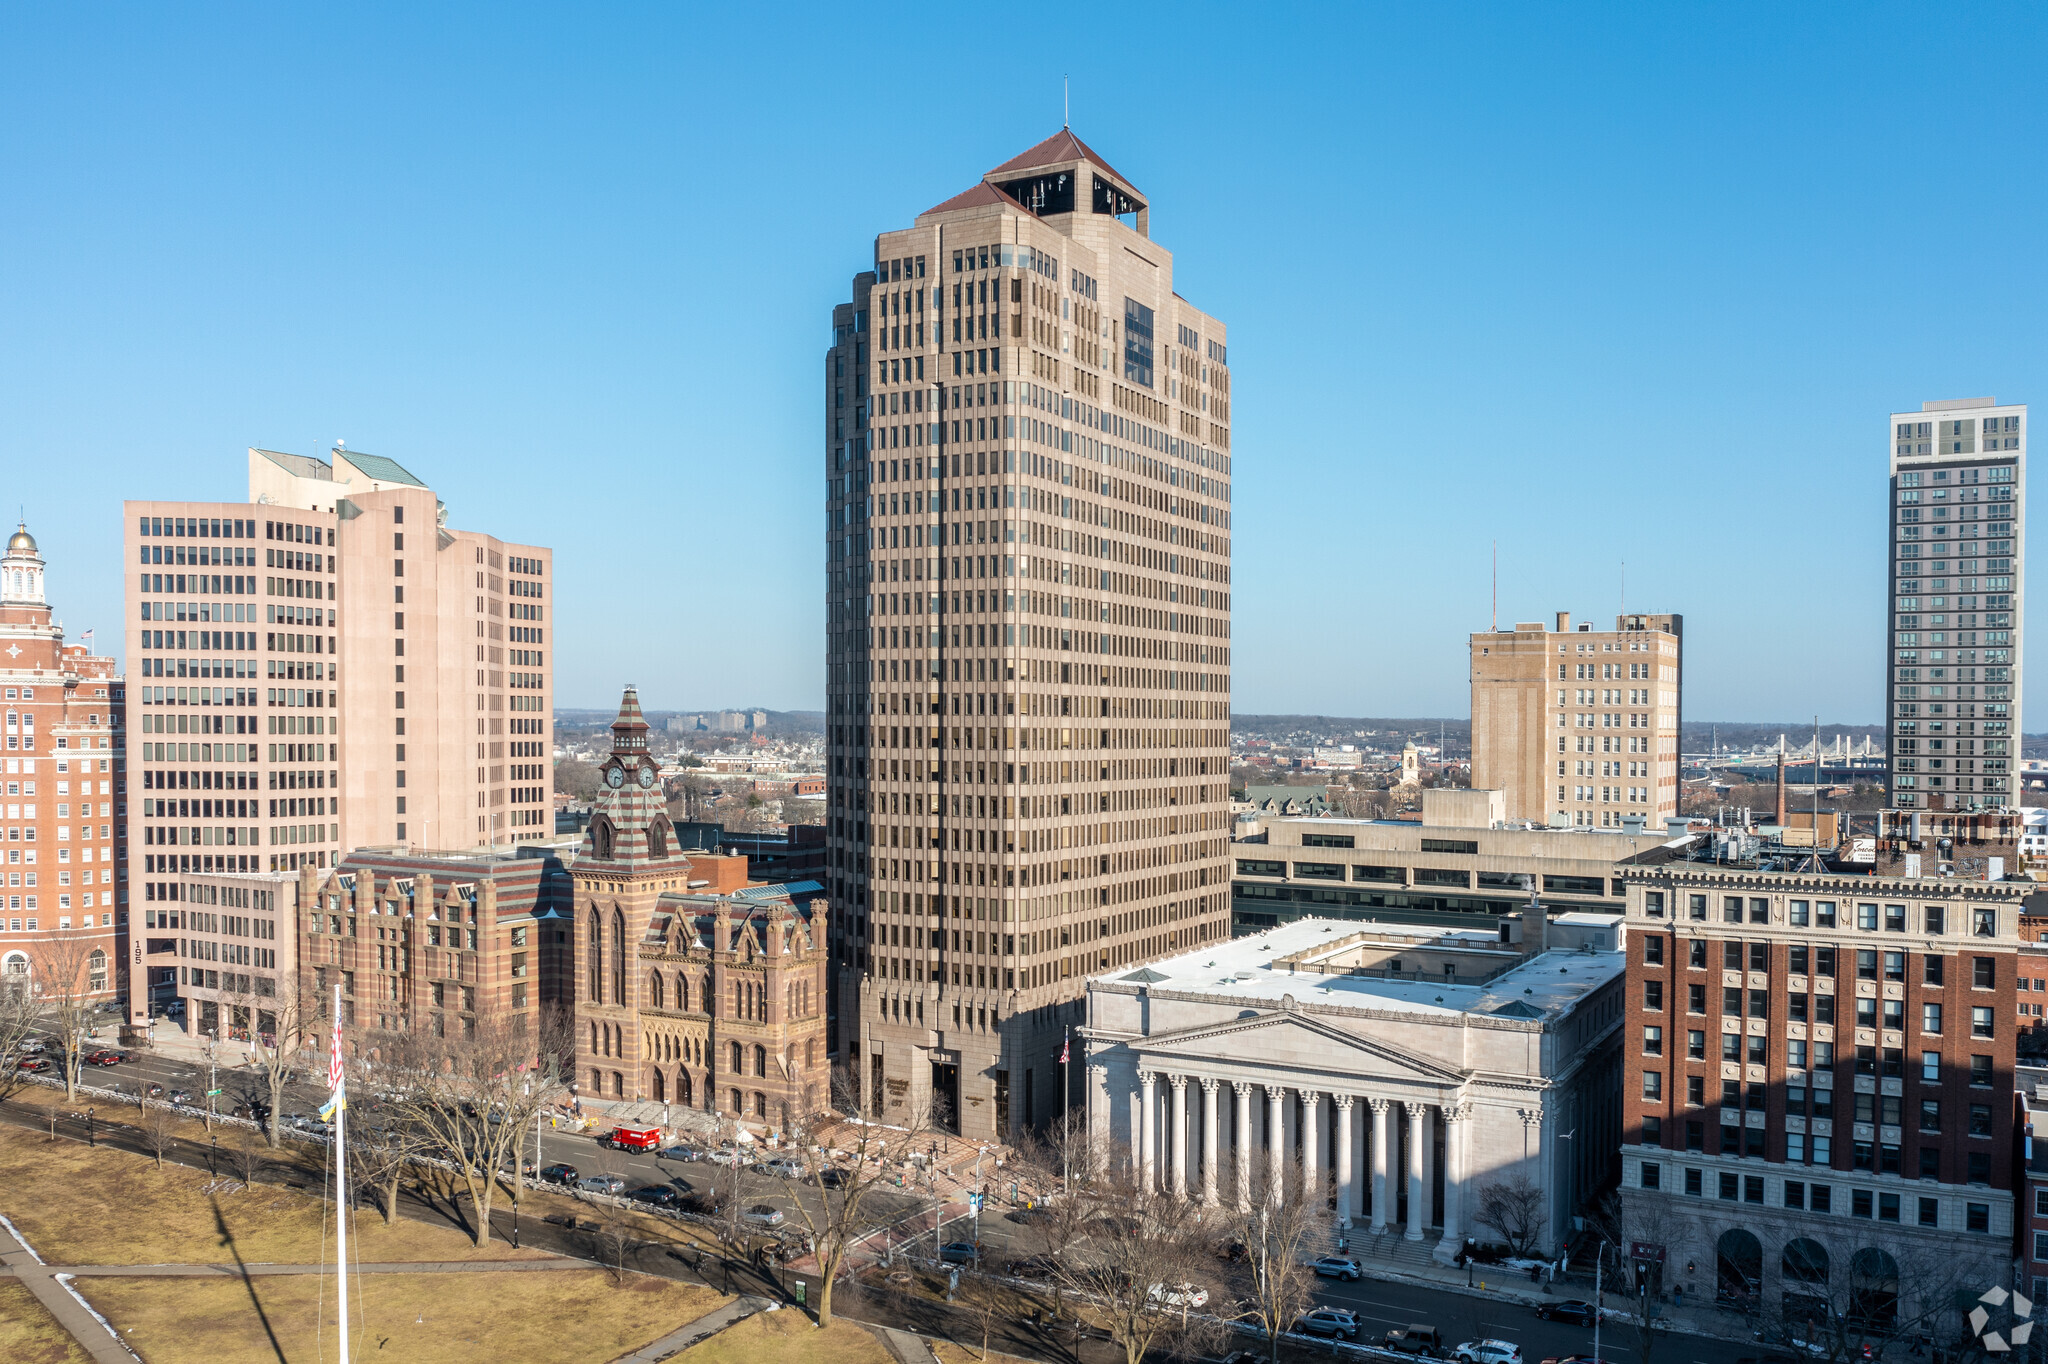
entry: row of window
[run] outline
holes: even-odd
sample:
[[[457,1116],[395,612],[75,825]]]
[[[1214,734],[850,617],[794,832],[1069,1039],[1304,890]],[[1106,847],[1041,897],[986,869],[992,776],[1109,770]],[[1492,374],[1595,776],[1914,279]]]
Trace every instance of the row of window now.
[[[1853,928],[1863,931],[1908,932],[1909,907],[1903,904],[1854,902]],[[1795,899],[1786,901],[1786,920],[1791,926],[1829,928],[1843,927],[1837,901]],[[1723,896],[1720,922],[1763,924],[1772,922],[1770,897]],[[1921,910],[1920,932],[1937,936],[1947,932],[1947,905],[1924,905]],[[1997,909],[1980,908],[1971,910],[1970,929],[1974,936],[1996,936]],[[1687,895],[1687,919],[1705,922],[1709,917],[1709,895],[1697,893]],[[1647,890],[1644,897],[1644,914],[1655,919],[1665,917],[1665,892]]]
[[[1857,1218],[1902,1222],[1907,1194],[1851,1188],[1847,1215]],[[1717,1171],[1714,1187],[1718,1199],[1761,1206],[1766,1203],[1766,1177]],[[1833,1186],[1785,1179],[1781,1189],[1782,1207],[1825,1213],[1833,1212]],[[1965,1231],[1987,1234],[1991,1231],[1990,1203],[1965,1202]],[[1920,1196],[1914,1198],[1915,1223],[1926,1228],[1940,1226],[1940,1198]],[[1695,1167],[1682,1167],[1682,1189],[1687,1196],[1704,1197],[1707,1189],[1706,1171]],[[1644,1161],[1638,1182],[1643,1189],[1663,1189],[1663,1169],[1661,1163]]]

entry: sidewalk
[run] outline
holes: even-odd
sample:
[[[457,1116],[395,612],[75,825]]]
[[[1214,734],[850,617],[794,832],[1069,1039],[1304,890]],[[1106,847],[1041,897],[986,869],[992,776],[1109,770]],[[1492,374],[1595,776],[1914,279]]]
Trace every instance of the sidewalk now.
[[[0,1265],[4,1265],[97,1364],[136,1364],[138,1357],[117,1338],[111,1327],[63,1282],[68,1275],[64,1267],[49,1267],[4,1219],[0,1219]]]

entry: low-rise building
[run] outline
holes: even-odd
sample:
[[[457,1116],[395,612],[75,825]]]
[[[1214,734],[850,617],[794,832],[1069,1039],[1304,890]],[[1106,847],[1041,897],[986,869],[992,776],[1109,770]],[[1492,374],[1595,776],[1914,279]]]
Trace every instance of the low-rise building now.
[[[1310,918],[1089,981],[1085,1039],[1089,1130],[1099,1149],[1124,1144],[1149,1179],[1212,1205],[1247,1206],[1261,1180],[1297,1161],[1305,1179],[1331,1187],[1339,1229],[1364,1221],[1373,1233],[1434,1240],[1436,1257],[1449,1260],[1467,1240],[1500,1240],[1479,1218],[1481,1193],[1492,1183],[1521,1181],[1544,1193],[1544,1245],[1555,1245],[1581,1200],[1607,1180],[1614,1156],[1601,1147],[1619,1136],[1619,1041],[1625,950],[1620,916],[1576,914],[1531,922],[1527,934]]]
[[[193,1041],[249,1041],[253,1030],[266,1045],[275,1045],[275,1000],[290,992],[297,965],[296,911],[301,901],[301,878],[291,873],[233,873],[215,872],[146,877],[135,887],[143,919],[139,932],[130,935],[133,946],[128,983],[129,1037],[143,1030],[152,1040],[158,1027],[181,1027]]]
[[[1624,896],[1615,863],[1662,844],[1669,835],[1637,828],[1555,828],[1506,825],[1499,792],[1425,789],[1421,822],[1328,817],[1264,819],[1254,840],[1233,842],[1232,933],[1242,935],[1310,916],[1440,924],[1453,915],[1460,925],[1492,932],[1501,916],[1521,913],[1533,890],[1552,911],[1621,912]]]

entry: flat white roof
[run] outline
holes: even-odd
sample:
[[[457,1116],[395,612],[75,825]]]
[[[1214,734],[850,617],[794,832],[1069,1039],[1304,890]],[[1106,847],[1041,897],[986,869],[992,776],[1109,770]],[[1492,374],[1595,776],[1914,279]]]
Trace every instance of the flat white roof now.
[[[1398,979],[1306,973],[1271,966],[1274,960],[1331,946],[1364,930],[1383,937],[1413,938],[1418,946],[1501,949],[1497,934],[1473,930],[1440,930],[1421,925],[1308,918],[1167,959],[1099,975],[1090,984],[1129,984],[1277,1005],[1285,996],[1320,1005],[1454,1017],[1471,1013],[1529,1018],[1566,1013],[1581,999],[1624,973],[1625,953],[1554,950],[1532,958],[1483,985],[1424,979]],[[1614,923],[1615,915],[1572,916],[1598,923]]]

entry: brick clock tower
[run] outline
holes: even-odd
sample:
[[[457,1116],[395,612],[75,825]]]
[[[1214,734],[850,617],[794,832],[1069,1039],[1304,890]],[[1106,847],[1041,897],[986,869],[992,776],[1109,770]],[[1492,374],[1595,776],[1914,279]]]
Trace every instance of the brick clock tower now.
[[[575,900],[574,983],[579,1092],[586,1098],[629,1101],[643,1099],[643,1047],[638,1009],[645,1006],[638,952],[661,894],[686,891],[692,864],[679,850],[648,741],[648,730],[634,686],[627,686],[613,727],[613,748],[600,773],[599,796],[572,872]]]

